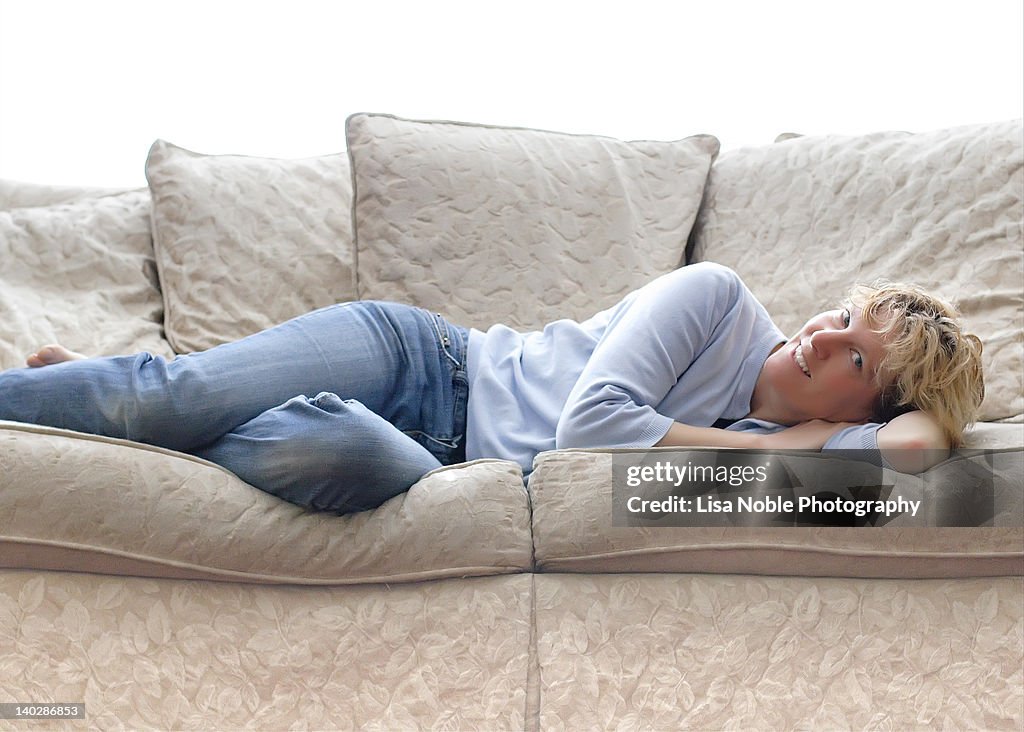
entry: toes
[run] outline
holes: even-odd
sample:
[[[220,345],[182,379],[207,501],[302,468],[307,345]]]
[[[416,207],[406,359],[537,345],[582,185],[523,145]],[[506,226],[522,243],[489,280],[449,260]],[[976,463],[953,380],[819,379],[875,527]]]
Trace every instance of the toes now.
[[[57,344],[45,345],[37,351],[36,355],[39,361],[45,365],[55,364],[70,359],[70,352],[65,348]]]
[[[84,358],[83,355],[73,352],[58,344],[52,344],[41,347],[36,353],[30,355],[26,361],[29,367],[36,368],[61,363],[66,361]]]

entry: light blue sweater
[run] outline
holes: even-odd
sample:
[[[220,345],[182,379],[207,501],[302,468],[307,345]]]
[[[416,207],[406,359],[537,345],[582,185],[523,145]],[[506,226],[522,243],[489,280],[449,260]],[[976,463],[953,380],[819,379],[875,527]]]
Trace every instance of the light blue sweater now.
[[[747,418],[754,386],[762,366],[773,347],[787,339],[734,271],[711,262],[686,266],[662,276],[626,296],[620,303],[582,322],[559,320],[538,331],[521,333],[502,325],[470,332],[468,355],[469,394],[466,445],[466,458],[498,457],[518,462],[528,476],[537,452],[573,447],[652,447],[665,435],[674,421],[700,427],[712,426],[720,419],[737,420],[729,429],[767,433],[783,429],[781,425]],[[825,449],[876,448],[878,424],[845,429],[830,440]]]

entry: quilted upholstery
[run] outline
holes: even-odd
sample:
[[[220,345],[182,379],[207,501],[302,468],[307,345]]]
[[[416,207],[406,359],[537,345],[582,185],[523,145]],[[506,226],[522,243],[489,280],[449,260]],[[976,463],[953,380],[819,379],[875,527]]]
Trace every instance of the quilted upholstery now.
[[[691,261],[714,260],[737,270],[785,332],[792,332],[815,313],[834,306],[853,283],[885,278],[915,282],[959,303],[969,329],[983,338],[986,393],[981,419],[994,420],[1024,414],[1024,194],[1024,128],[1021,120],[919,133],[892,132],[853,137],[794,137],[771,146],[739,149],[722,155],[711,174],[703,210],[695,225]]]
[[[75,350],[93,354],[116,354],[146,350],[166,356],[172,352],[162,335],[163,310],[150,235],[150,198],[143,190],[61,204],[0,210],[0,369],[24,366],[24,358],[45,343],[57,341]]]
[[[151,148],[145,169],[152,194],[154,243],[167,310],[166,320],[167,338],[178,353],[198,351],[254,333],[316,308],[355,298],[351,224],[351,183],[347,158],[342,154],[295,160],[285,160],[229,155],[203,155],[158,140]]]
[[[296,584],[339,584],[414,581],[443,577],[519,572],[532,567],[529,507],[519,467],[505,461],[484,461],[433,471],[406,492],[376,510],[341,517],[308,512],[245,484],[229,472],[210,463],[161,448],[53,429],[0,421],[0,566],[66,569],[140,575]],[[40,471],[40,465],[60,467]]]
[[[1024,622],[1020,613],[1024,579],[877,580],[688,575],[569,576],[536,575],[537,659],[540,677],[538,728],[544,730],[652,729],[663,730],[833,730],[1020,729],[1024,699]]]
[[[523,729],[530,633],[531,576],[444,580],[410,585],[331,588],[268,587],[239,584],[102,577],[65,573],[0,571],[0,628],[5,700],[85,701],[87,719],[67,722],[66,729],[285,730]],[[10,728],[54,728],[50,723],[17,721]]]
[[[0,178],[0,210],[28,207],[42,207],[129,192],[132,189],[77,186],[59,186],[31,183]]]
[[[619,301],[626,293],[679,265],[710,166],[719,148],[718,140],[705,134],[674,142],[623,142],[608,138],[444,122],[415,122],[387,116],[360,114],[348,119],[347,134],[354,179],[359,293],[362,299],[395,299],[441,312],[462,325],[484,328],[499,322],[513,327],[536,328],[561,317],[584,318]]]

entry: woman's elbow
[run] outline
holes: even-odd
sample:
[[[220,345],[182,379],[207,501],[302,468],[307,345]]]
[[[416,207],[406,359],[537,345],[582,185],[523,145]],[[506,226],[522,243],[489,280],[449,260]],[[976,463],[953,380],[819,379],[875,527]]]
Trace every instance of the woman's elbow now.
[[[587,447],[584,431],[576,421],[563,416],[558,422],[555,433],[555,449],[562,449]]]
[[[899,471],[905,473],[919,473],[927,470],[948,458],[950,453],[950,441],[936,422],[922,412],[913,412],[898,416],[879,429],[877,434],[878,446],[887,463]]]

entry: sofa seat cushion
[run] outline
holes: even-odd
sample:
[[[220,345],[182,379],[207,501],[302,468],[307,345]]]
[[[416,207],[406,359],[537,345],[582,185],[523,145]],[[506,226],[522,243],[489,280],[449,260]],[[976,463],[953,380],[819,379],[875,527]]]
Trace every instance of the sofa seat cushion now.
[[[709,179],[706,200],[694,228],[691,261],[716,261],[737,270],[786,333],[792,333],[815,313],[835,307],[852,284],[883,279],[914,282],[960,304],[968,329],[983,339],[986,394],[980,419],[996,420],[1024,414],[1024,287],[1024,130],[1021,119],[920,133],[887,132],[858,136],[796,136],[773,145],[729,151],[718,159]]]
[[[918,515],[898,514],[873,526],[771,526],[768,521],[739,513],[685,514],[674,527],[650,522],[644,525],[613,524],[613,455],[633,459],[641,452],[625,450],[563,450],[540,454],[530,479],[536,566],[542,571],[600,572],[700,572],[859,577],[961,577],[1024,574],[1024,484],[1020,479],[1024,465],[1024,452],[1019,448],[951,459],[916,477],[886,470],[880,475],[883,486],[892,486],[890,497],[921,501]],[[823,457],[817,453],[786,455],[786,467],[797,480],[794,485],[814,485],[805,478],[815,476]],[[992,482],[985,487],[988,505],[957,489],[967,479],[976,480],[979,474]],[[698,448],[688,451],[652,451],[681,464],[700,461],[711,449]],[[977,520],[989,525],[950,526],[963,518],[955,512],[964,505],[976,512]]]
[[[355,298],[351,220],[351,181],[347,156],[340,154],[293,160],[241,156],[199,154],[158,139],[152,146],[146,164],[146,174],[153,200],[153,238],[167,310],[166,323],[167,337],[178,353],[197,351],[238,339],[314,309]]]
[[[684,576],[620,575],[619,576],[537,575],[536,579],[536,628],[540,691],[538,729],[546,730],[894,729],[1020,729],[1023,696],[1020,672],[1024,661],[1024,581],[1020,578],[941,580],[879,580],[690,575]]]
[[[91,571],[104,573],[276,583],[323,584],[414,581],[441,577],[511,573],[530,570],[532,559],[528,502],[519,467],[511,463],[491,460],[435,470],[404,493],[372,511],[342,517],[309,512],[249,486],[224,469],[188,455],[136,443],[11,422],[0,422],[0,566]]]
[[[3,642],[6,699],[84,701],[89,729],[309,729],[332,730],[381,729],[523,729],[532,612],[531,575],[442,580],[398,586],[322,587],[284,587],[0,570],[0,627],[17,639]]]
[[[74,350],[97,355],[119,354],[147,350],[157,355],[172,355],[172,349],[162,336],[163,305],[156,271],[150,227],[150,199],[147,191],[131,191],[59,204],[0,210],[0,369],[25,366],[25,357],[46,343],[59,342]]]
[[[671,142],[626,142],[603,137],[448,122],[411,121],[384,115],[356,114],[347,121],[347,139],[353,171],[359,293],[362,299],[399,300],[443,313],[461,325],[485,328],[499,322],[515,328],[536,328],[558,318],[585,318],[615,303],[631,290],[679,266],[719,142],[707,134]]]

